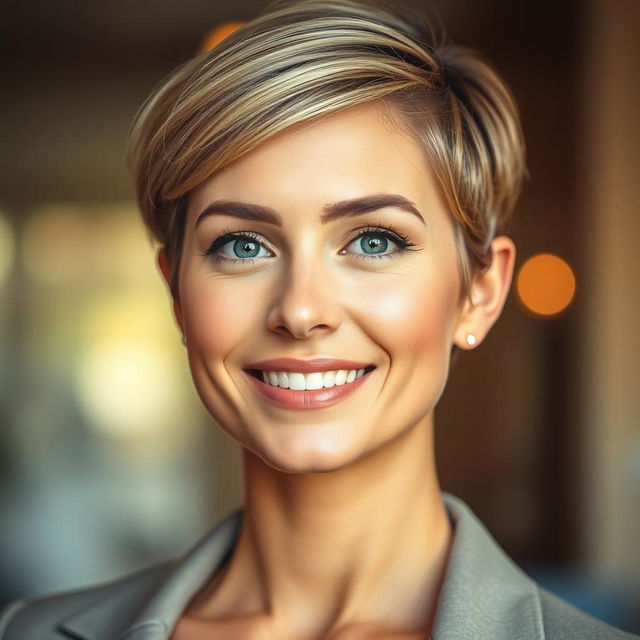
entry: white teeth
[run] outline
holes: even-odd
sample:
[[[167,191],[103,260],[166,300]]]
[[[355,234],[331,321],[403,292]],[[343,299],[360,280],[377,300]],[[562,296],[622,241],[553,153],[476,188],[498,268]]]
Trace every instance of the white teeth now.
[[[272,386],[277,386],[294,390],[316,390],[350,383],[364,375],[364,368],[357,370],[342,370],[322,372],[314,372],[306,374],[295,372],[282,372],[262,371],[260,374],[261,379],[266,383]]]
[[[305,390],[315,390],[323,388],[323,372],[313,372],[304,376],[305,382]]]
[[[276,382],[271,386],[278,386],[282,388],[289,388],[289,378],[288,374],[284,372],[276,373]]]
[[[305,390],[305,378],[304,374],[300,373],[289,373],[289,389],[294,390]]]
[[[345,370],[339,370],[336,372],[335,381],[335,385],[342,385],[346,383],[347,376],[348,372]]]
[[[335,372],[333,371],[328,371],[324,373],[323,378],[323,385],[325,388],[329,388],[334,386],[335,384]]]

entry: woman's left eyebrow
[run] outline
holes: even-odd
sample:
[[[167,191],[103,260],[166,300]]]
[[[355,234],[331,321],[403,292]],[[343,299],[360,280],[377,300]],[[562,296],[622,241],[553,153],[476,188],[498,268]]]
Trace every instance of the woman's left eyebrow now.
[[[398,194],[375,194],[352,199],[340,201],[323,207],[323,213],[320,218],[322,224],[344,217],[360,215],[388,207],[393,207],[410,213],[418,218],[422,223],[426,225],[424,218],[413,202]],[[260,221],[282,227],[282,217],[271,208],[265,206],[230,200],[218,200],[209,204],[198,216],[195,223],[196,228],[204,218],[213,215],[228,215],[242,219]]]

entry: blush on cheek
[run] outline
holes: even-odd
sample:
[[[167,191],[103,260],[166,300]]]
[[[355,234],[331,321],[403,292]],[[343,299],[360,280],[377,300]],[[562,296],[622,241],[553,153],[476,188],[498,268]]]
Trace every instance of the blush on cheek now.
[[[418,357],[418,352],[430,351],[434,349],[447,351],[451,347],[447,343],[454,314],[457,295],[455,279],[446,278],[440,281],[426,276],[420,279],[400,277],[359,293],[358,308],[362,310],[362,322],[368,325],[371,333],[379,344],[388,346],[388,352],[395,355],[401,352]]]
[[[246,287],[240,286],[232,281],[225,282],[212,280],[205,280],[190,286],[183,298],[183,313],[186,333],[193,344],[207,350],[208,357],[225,357],[249,335],[258,328],[255,303]]]
[[[245,287],[239,286],[237,282],[217,280],[205,277],[187,279],[188,285],[183,289],[182,304],[185,332],[187,336],[189,361],[194,384],[203,402],[211,414],[220,424],[225,426],[238,423],[238,390],[228,368],[229,358],[246,343],[247,338],[260,329],[257,304],[251,304],[251,298]]]
[[[372,341],[387,353],[389,360],[385,391],[382,396],[390,404],[387,409],[398,422],[397,426],[408,427],[416,423],[433,410],[444,389],[448,375],[453,321],[455,317],[457,296],[457,272],[455,262],[450,269],[443,270],[441,262],[437,270],[439,277],[429,276],[434,272],[433,265],[429,263],[417,272],[422,277],[416,277],[416,271],[387,279],[358,300],[358,308],[362,310],[360,317],[361,325]]]

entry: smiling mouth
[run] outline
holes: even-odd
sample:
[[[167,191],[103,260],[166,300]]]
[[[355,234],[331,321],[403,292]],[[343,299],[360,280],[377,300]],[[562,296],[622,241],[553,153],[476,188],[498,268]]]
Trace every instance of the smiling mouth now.
[[[364,368],[347,370],[343,369],[308,373],[280,371],[266,371],[258,369],[247,369],[246,372],[261,382],[269,386],[296,391],[309,391],[332,388],[336,386],[348,385],[374,370],[375,366],[369,366]]]

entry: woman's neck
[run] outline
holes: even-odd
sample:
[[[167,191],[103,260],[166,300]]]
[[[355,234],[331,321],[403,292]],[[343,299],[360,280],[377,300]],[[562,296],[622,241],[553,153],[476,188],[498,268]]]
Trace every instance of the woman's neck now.
[[[448,556],[451,530],[438,485],[433,452],[432,422],[430,417],[379,450],[343,469],[325,473],[291,474],[275,471],[252,453],[245,452],[246,502],[240,537],[230,561],[211,590],[198,600],[197,613],[201,617],[262,616],[280,633],[276,637],[314,638],[329,637],[331,631],[358,625],[370,625],[402,632],[430,631]]]

